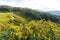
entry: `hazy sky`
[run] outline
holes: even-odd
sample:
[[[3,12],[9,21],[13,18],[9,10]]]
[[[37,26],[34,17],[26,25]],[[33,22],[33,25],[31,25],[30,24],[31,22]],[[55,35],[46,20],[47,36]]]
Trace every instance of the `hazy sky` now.
[[[26,7],[34,9],[45,10],[43,11],[55,10],[60,10],[60,0],[0,0],[0,5],[7,5],[20,7]]]

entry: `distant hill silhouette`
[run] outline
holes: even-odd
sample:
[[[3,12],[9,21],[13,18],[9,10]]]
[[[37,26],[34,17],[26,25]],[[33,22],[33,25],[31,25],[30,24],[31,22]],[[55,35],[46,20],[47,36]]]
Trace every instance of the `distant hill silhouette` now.
[[[60,15],[60,11],[56,10],[57,11],[47,11],[54,15]]]

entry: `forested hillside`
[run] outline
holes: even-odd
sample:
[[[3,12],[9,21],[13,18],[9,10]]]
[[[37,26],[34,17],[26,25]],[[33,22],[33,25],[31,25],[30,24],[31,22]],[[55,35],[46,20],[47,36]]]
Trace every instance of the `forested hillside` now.
[[[28,8],[14,7],[2,5],[1,7],[0,5],[0,40],[60,40],[60,16],[50,14],[50,13],[37,10],[30,9]]]
[[[3,12],[13,12],[17,15],[21,15],[27,18],[33,19],[36,20],[45,19],[46,20],[50,20],[57,23],[60,23],[60,16],[53,15],[47,12],[40,11],[38,10],[34,10],[27,8],[15,7],[7,6],[4,5],[0,6],[0,11]]]

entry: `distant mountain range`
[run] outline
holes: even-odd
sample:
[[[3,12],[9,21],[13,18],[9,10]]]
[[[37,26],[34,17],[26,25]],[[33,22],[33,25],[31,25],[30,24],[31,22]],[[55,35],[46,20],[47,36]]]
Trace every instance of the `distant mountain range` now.
[[[60,15],[60,11],[56,10],[58,11],[47,11],[50,13],[54,15]]]

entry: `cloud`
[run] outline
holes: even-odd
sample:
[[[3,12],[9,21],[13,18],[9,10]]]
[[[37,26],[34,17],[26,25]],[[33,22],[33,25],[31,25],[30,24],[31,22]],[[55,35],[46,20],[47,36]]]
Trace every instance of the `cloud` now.
[[[12,1],[11,2],[5,1],[0,1],[0,5],[9,5],[14,6],[16,3]]]
[[[5,4],[3,5],[8,5],[20,7],[26,7],[34,9],[45,10],[60,10],[60,6],[59,3],[60,5],[60,0],[11,0],[13,1],[9,0],[11,1],[4,0],[6,1],[1,0],[0,3],[0,5]]]
[[[21,7],[26,7],[35,9],[46,10],[60,10],[60,5],[58,4],[60,4],[59,0],[27,0],[20,2],[18,5]]]

